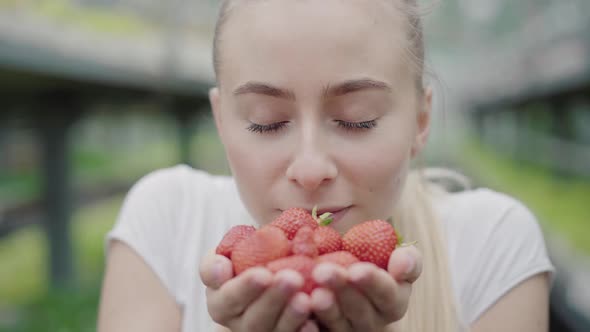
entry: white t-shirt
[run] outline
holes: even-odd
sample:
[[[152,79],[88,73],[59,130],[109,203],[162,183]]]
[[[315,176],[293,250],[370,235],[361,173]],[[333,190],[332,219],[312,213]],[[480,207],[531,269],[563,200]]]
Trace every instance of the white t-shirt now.
[[[231,226],[239,224],[255,224],[240,199],[235,183],[231,177],[213,175],[181,165],[153,172],[139,181],[128,194],[115,226],[107,236],[105,244],[114,239],[123,241],[137,252],[158,277],[183,310],[182,332],[212,331],[214,326],[206,307],[205,288],[199,278],[198,267],[201,257],[217,245],[225,233]],[[535,218],[526,207],[511,197],[486,189],[478,189],[444,196],[434,203],[435,211],[443,224],[448,243],[450,269],[453,286],[462,319],[469,325],[504,294],[520,282],[540,272],[550,272],[552,277],[554,269],[549,259],[541,230]]]

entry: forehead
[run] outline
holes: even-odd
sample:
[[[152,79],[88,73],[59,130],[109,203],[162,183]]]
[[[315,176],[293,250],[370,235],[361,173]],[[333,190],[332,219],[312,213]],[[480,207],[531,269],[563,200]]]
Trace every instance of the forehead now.
[[[232,11],[220,37],[221,45],[222,78],[232,84],[241,84],[245,80],[261,80],[279,83],[291,83],[315,81],[323,83],[360,77],[373,77],[394,83],[401,78],[406,79],[409,74],[409,65],[405,55],[408,42],[406,37],[404,21],[399,11],[386,0],[268,0],[264,1],[240,1]]]

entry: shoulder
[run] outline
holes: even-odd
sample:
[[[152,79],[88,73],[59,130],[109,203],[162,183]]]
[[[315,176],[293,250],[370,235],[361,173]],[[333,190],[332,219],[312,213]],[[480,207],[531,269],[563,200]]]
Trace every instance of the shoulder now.
[[[205,191],[210,190],[214,190],[226,187],[231,184],[231,178],[226,176],[217,176],[201,170],[195,169],[185,165],[178,165],[172,167],[155,170],[139,179],[130,192],[130,194],[142,194],[149,193],[157,195],[168,194],[181,194],[188,189],[194,188]]]
[[[542,230],[536,217],[526,205],[512,196],[486,188],[477,189],[444,195],[434,201],[434,209],[446,234],[451,260],[458,259],[463,260],[471,255],[482,258],[476,254],[486,253],[490,255],[495,252],[500,253],[508,251],[523,250],[530,248],[536,245],[544,248],[544,242]]]
[[[489,245],[499,251],[503,248],[525,241],[532,240],[543,242],[542,230],[536,216],[523,202],[509,195],[486,188],[480,188],[446,195],[433,204],[446,232],[450,248],[475,249],[479,246]],[[491,241],[501,241],[498,243],[491,243]]]
[[[184,164],[172,167],[153,171],[142,178],[134,185],[126,197],[119,218],[128,218],[141,219],[143,224],[151,222],[184,228],[189,227],[193,228],[197,226],[209,228],[223,226],[236,214],[242,217],[245,212],[235,183],[232,177],[221,175],[214,175],[202,170],[192,168]],[[218,221],[214,223],[207,222],[214,217]]]
[[[498,192],[488,188],[477,188],[479,189],[468,190],[437,196],[434,201],[434,207],[446,227],[463,227],[475,224],[492,223],[500,219],[509,211],[515,209],[526,209],[523,203],[513,197],[503,193]],[[476,220],[472,219],[476,216]]]
[[[126,197],[115,225],[107,236],[107,242],[116,239],[127,244],[148,264],[179,303],[185,303],[189,296],[195,269],[199,257],[215,244],[233,220],[237,221],[245,213],[232,177],[215,175],[183,165],[153,171],[136,182]]]
[[[485,188],[481,188],[441,196],[433,202],[435,210],[441,221],[446,234],[450,268],[454,285],[465,318],[470,324],[504,294],[521,282],[537,273],[554,271],[546,249],[542,230],[534,214],[520,201],[509,195]]]
[[[235,192],[235,186],[232,178],[228,176],[213,175],[205,171],[195,169],[185,165],[179,165],[156,170],[144,176],[135,183],[127,195],[123,207],[123,213],[126,209],[141,210],[147,210],[164,212],[172,210],[177,210],[193,207],[204,207],[224,196],[231,199],[231,194]]]

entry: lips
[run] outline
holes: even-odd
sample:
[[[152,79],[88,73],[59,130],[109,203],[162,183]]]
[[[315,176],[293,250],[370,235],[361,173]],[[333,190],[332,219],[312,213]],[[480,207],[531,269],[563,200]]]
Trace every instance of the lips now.
[[[347,207],[334,207],[332,208],[328,208],[318,209],[317,212],[318,215],[321,215],[325,213],[332,213],[334,214],[339,212],[343,210],[349,208]],[[309,212],[311,213],[311,209]]]
[[[349,211],[352,206],[352,205],[348,206],[340,206],[324,207],[320,209],[318,209],[316,213],[318,217],[327,212],[331,213],[332,223],[329,225],[332,225],[336,223],[343,218],[345,214]],[[312,209],[307,209],[308,213],[312,214]],[[283,208],[278,210],[280,213],[284,212]]]

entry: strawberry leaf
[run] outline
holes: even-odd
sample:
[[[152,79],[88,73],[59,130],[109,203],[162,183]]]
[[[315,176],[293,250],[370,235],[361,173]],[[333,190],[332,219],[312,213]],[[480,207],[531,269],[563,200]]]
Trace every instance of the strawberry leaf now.
[[[333,213],[327,212],[326,212],[319,217],[319,224],[322,226],[327,226],[333,221],[332,214]]]
[[[417,241],[411,241],[413,242],[405,243],[401,243],[403,244],[396,246],[399,247],[403,247],[401,248],[415,245],[419,242]]]
[[[399,233],[397,229],[395,229],[395,233],[397,238],[397,243],[402,244],[404,243],[404,239],[402,235]]]

